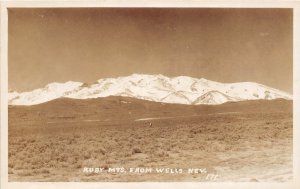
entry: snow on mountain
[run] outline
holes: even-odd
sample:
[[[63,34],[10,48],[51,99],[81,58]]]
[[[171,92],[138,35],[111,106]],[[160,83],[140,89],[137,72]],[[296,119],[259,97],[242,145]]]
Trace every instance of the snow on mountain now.
[[[15,91],[9,92],[9,96],[8,100],[10,105],[31,105],[38,104],[58,98],[64,97],[78,99],[83,99],[113,96],[123,96],[152,101],[168,103],[189,104],[197,105],[200,104],[211,104],[209,105],[221,104],[230,101],[239,101],[264,99],[269,100],[279,98],[292,99],[291,95],[285,92],[253,82],[227,83],[223,83],[207,80],[203,78],[199,79],[185,76],[180,76],[171,78],[161,75],[152,75],[134,74],[126,77],[100,79],[95,83],[90,85],[79,82],[53,83],[49,84],[43,88],[38,89],[28,92],[19,93]]]
[[[221,104],[230,101],[238,101],[241,99],[231,97],[224,94],[218,91],[210,91],[206,93],[197,98],[197,99],[192,103],[196,105],[201,104]]]
[[[16,93],[18,92],[9,93],[8,97],[9,103],[9,104],[14,105],[31,105],[38,104],[52,100],[58,98],[66,96],[70,93],[76,92],[82,84],[83,83],[68,81],[70,82],[62,83],[52,83],[47,85],[43,88],[37,89],[30,92]]]

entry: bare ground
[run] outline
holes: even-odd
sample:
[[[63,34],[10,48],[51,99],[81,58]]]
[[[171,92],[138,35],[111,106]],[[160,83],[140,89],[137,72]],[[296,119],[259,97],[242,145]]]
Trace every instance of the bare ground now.
[[[215,181],[251,181],[256,182],[273,181],[277,182],[292,181],[292,132],[293,128],[292,117],[292,102],[283,100],[263,102],[236,103],[217,106],[199,106],[171,105],[141,101],[127,98],[120,99],[130,103],[122,103],[119,98],[111,98],[106,101],[76,102],[64,99],[49,103],[30,107],[9,107],[9,181],[144,181],[213,181],[207,178],[208,174],[218,175]],[[150,169],[165,168],[164,173],[151,172],[146,174],[130,172],[130,168]],[[103,173],[84,173],[84,167],[105,168]],[[187,173],[189,168],[207,169],[201,173]],[[122,166],[127,172],[112,172],[112,168],[121,168]],[[169,173],[176,170],[183,169],[183,173]]]

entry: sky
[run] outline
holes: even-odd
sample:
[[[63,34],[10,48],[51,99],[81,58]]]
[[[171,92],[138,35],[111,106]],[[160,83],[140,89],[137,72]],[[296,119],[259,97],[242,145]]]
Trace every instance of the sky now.
[[[292,9],[262,9],[180,8],[81,8],[74,9],[57,8],[15,9],[8,10],[8,63],[9,89],[20,92],[27,91],[42,87],[52,82],[80,81],[81,82],[92,83],[101,78],[127,76],[134,73],[145,74],[161,74],[171,77],[184,75],[199,78],[204,78],[215,81],[228,83],[249,81],[263,84],[292,93],[293,83],[293,24],[293,14]]]

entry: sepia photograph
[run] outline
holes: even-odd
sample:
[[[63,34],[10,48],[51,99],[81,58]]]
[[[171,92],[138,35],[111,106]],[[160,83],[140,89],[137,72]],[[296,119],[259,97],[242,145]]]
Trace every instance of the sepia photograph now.
[[[7,8],[7,133],[7,166],[8,182],[66,182],[70,183],[89,182],[179,182],[214,183],[231,182],[264,183],[268,182],[277,183],[294,182],[293,159],[293,117],[293,99],[295,95],[293,91],[293,20],[294,10],[290,8],[268,8],[158,7],[35,7]]]

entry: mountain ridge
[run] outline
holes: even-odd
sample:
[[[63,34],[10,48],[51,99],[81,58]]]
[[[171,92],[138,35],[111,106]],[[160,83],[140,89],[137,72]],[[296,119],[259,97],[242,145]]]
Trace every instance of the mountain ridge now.
[[[19,93],[15,91],[10,91],[8,97],[9,105],[33,105],[43,103],[55,99],[64,97],[68,98],[81,99],[97,98],[101,97],[116,96],[130,97],[145,100],[167,103],[171,103],[195,105],[201,104],[216,105],[232,101],[258,100],[261,99],[270,100],[280,98],[291,100],[293,96],[285,92],[258,83],[252,82],[222,83],[201,78],[199,79],[187,76],[169,77],[160,74],[158,75],[134,74],[128,76],[113,78],[106,78],[100,79],[96,82],[90,85],[85,83],[70,81],[63,83],[50,83],[43,88],[36,89],[28,92]]]

